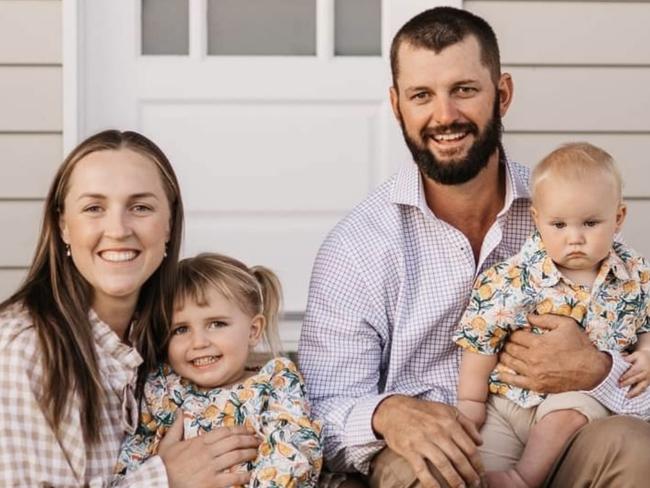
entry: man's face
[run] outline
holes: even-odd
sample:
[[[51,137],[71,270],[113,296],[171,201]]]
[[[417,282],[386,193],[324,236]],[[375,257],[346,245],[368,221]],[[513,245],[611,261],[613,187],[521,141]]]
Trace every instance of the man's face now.
[[[481,61],[479,44],[473,36],[469,36],[462,41],[444,49],[438,54],[431,50],[404,43],[398,48],[399,70],[396,89],[391,87],[391,101],[396,115],[400,122],[406,143],[421,171],[430,178],[442,184],[460,184],[472,179],[486,166],[491,155],[495,153],[501,138],[501,115],[505,113],[510,99],[511,87],[508,75],[503,75],[496,89],[489,70]]]

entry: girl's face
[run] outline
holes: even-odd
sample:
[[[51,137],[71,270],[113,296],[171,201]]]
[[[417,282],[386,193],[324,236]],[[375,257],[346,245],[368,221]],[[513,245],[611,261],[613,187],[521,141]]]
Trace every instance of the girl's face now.
[[[171,330],[171,337],[168,347],[168,360],[175,372],[202,388],[212,388],[231,385],[240,381],[245,377],[245,365],[251,348],[258,343],[264,324],[264,318],[260,314],[252,317],[240,309],[234,301],[229,300],[213,287],[205,292],[206,304],[200,305],[187,298],[183,307],[174,311]]]
[[[104,311],[110,316],[111,307],[135,307],[141,287],[161,264],[170,232],[170,207],[159,172],[154,162],[141,154],[128,149],[93,152],[78,161],[71,175],[59,224],[63,241],[69,245],[72,259],[77,269],[93,288],[93,307],[101,318]]]

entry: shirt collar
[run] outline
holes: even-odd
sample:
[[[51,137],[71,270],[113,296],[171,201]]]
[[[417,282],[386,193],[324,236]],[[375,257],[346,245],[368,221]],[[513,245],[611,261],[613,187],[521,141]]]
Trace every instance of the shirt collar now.
[[[430,215],[435,219],[435,215],[427,205],[423,185],[422,176],[416,164],[412,162],[405,165],[397,172],[391,194],[390,200],[392,203],[410,206],[418,208],[425,215]],[[528,182],[519,171],[513,171],[513,163],[504,156],[501,159],[501,163],[505,165],[506,171],[506,194],[504,202],[504,206],[498,216],[501,216],[508,212],[515,201],[519,199],[529,199]],[[504,154],[502,149],[500,154]]]
[[[93,327],[93,333],[96,344],[106,353],[114,358],[128,368],[136,368],[144,361],[136,349],[124,343],[112,329],[104,322],[99,318],[95,311],[91,309],[89,313],[89,319]]]

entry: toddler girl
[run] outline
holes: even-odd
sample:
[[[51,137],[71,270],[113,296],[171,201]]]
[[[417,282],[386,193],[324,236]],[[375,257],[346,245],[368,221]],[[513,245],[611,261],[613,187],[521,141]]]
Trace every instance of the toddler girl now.
[[[275,357],[258,370],[247,367],[251,351],[262,340],[275,356],[279,343],[277,325],[281,291],[279,281],[272,271],[260,266],[249,268],[235,259],[216,254],[206,253],[180,261],[173,316],[167,348],[167,361],[147,378],[139,426],[123,443],[116,470],[123,475],[157,452],[159,443],[178,415],[183,415],[184,437],[191,438],[220,426],[244,425],[255,431],[262,439],[256,460],[240,468],[251,471],[250,487],[301,487],[316,486],[322,462],[320,426],[309,418],[309,410],[303,379],[290,359]]]

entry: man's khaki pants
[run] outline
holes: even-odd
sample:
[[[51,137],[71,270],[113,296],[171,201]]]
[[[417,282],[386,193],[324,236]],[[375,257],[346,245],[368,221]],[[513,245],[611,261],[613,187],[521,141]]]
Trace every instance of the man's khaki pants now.
[[[550,488],[644,488],[650,486],[650,424],[636,418],[623,416],[612,416],[592,422],[583,428],[570,440],[544,485]],[[421,486],[406,460],[385,447],[373,460],[368,483],[371,488],[417,488]],[[431,465],[434,476],[439,481],[442,488],[449,487]]]

